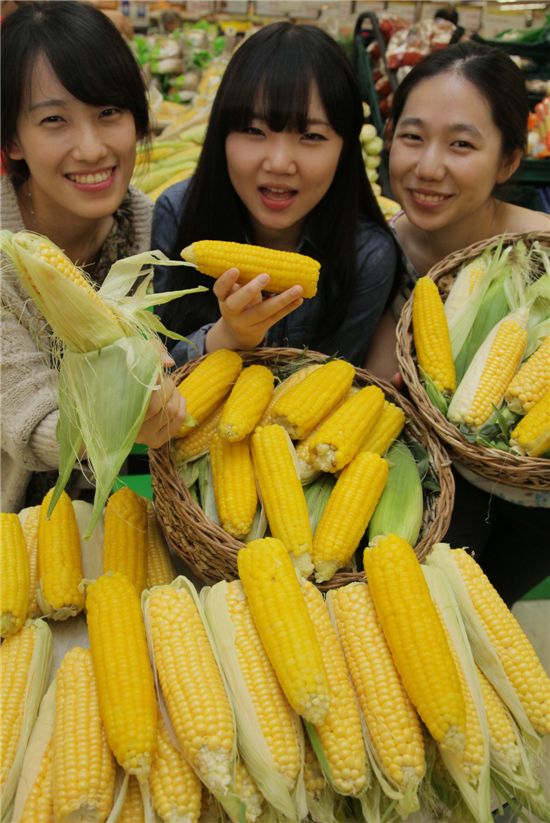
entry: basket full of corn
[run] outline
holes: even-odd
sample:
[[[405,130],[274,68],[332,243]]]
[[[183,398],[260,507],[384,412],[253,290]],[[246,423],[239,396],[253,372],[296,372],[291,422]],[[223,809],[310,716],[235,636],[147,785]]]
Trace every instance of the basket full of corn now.
[[[368,373],[342,360],[311,351],[288,348],[265,348],[244,352],[220,350],[188,362],[175,373],[195,426],[184,428],[172,443],[149,453],[156,512],[169,544],[206,583],[237,577],[237,553],[248,541],[270,535],[284,540],[299,571],[325,589],[364,578],[354,558],[370,538],[395,531],[406,537],[421,558],[446,531],[452,508],[454,486],[447,455],[413,408],[391,385],[377,381]]]
[[[479,488],[521,505],[550,507],[550,233],[503,234],[448,256],[417,282],[412,294],[403,309],[397,329],[397,353],[402,375],[420,415],[444,442],[459,473]]]

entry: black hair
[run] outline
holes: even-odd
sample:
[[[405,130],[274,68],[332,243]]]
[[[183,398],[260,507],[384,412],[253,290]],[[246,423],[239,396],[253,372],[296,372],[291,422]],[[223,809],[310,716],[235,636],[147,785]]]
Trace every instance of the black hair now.
[[[452,22],[455,26],[458,25],[458,14],[455,8],[449,5],[437,9],[434,13],[434,19],[443,19]]]
[[[416,65],[405,77],[394,93],[391,117],[393,129],[398,124],[410,92],[421,82],[445,72],[457,72],[472,84],[486,100],[490,108],[493,120],[501,135],[503,157],[510,158],[518,149],[523,152],[526,146],[529,103],[523,74],[510,57],[499,49],[472,41],[464,41],[433,52]]]
[[[230,182],[224,143],[231,132],[244,130],[258,113],[272,131],[295,130],[305,132],[312,82],[316,83],[322,103],[332,128],[343,138],[343,146],[334,178],[326,194],[306,218],[305,233],[323,253],[319,290],[320,318],[313,340],[336,330],[346,314],[356,276],[355,239],[359,216],[364,216],[392,236],[369,184],[361,154],[359,135],[363,122],[362,100],[351,65],[340,46],[318,27],[281,22],[267,25],[243,42],[233,55],[225,71],[213,104],[200,161],[191,183],[171,256],[177,259],[182,248],[197,239],[215,239],[245,242],[248,230],[246,210]],[[164,307],[163,316],[168,327],[187,333],[219,317],[218,302],[211,291],[211,280],[188,270],[171,273],[175,289],[202,282],[210,290],[192,300],[174,301]],[[339,273],[337,278],[323,278],[323,266]]]
[[[129,111],[133,114],[138,138],[145,139],[149,138],[150,127],[145,83],[136,59],[120,33],[108,17],[93,6],[71,0],[47,0],[47,2],[27,2],[21,5],[3,22],[1,30],[1,147],[8,173],[15,185],[28,178],[28,168],[25,160],[12,160],[7,155],[17,135],[17,122],[34,65],[39,55],[44,55],[61,83],[69,93],[84,103],[96,106],[110,104]]]

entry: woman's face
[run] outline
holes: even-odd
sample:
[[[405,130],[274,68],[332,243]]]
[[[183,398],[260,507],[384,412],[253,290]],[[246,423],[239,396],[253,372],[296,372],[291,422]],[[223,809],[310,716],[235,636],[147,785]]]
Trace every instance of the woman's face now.
[[[23,101],[17,124],[17,137],[8,155],[15,160],[25,159],[30,172],[29,190],[32,195],[32,207],[36,214],[58,215],[65,219],[75,216],[82,219],[97,220],[113,214],[119,206],[127,190],[134,166],[137,138],[134,118],[131,112],[111,106],[108,100],[101,106],[88,105],[72,96],[57,78],[48,60],[43,55],[38,57],[31,74],[28,95]]]
[[[501,134],[493,120],[489,104],[472,83],[454,72],[446,72],[420,82],[410,93],[395,129],[390,152],[390,173],[392,190],[413,225],[429,232],[475,219],[490,201],[495,184],[506,181],[519,162],[519,153],[511,161],[503,158]]]
[[[332,128],[322,105],[316,85],[312,87],[308,116],[307,132],[301,133],[293,131],[273,132],[260,116],[254,116],[248,127],[242,132],[232,132],[227,136],[225,149],[229,177],[234,188],[247,210],[253,227],[255,241],[281,248],[296,248],[305,218],[324,196],[333,181],[344,140]]]

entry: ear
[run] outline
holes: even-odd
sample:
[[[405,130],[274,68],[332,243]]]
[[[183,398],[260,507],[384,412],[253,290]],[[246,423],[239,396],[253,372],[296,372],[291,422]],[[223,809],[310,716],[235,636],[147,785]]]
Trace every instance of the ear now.
[[[24,159],[23,151],[20,145],[17,137],[16,136],[5,152],[5,155],[12,160],[20,160]]]
[[[501,184],[505,183],[515,172],[519,166],[523,156],[523,151],[518,148],[513,151],[509,156],[502,159],[499,169],[497,173],[496,183]]]

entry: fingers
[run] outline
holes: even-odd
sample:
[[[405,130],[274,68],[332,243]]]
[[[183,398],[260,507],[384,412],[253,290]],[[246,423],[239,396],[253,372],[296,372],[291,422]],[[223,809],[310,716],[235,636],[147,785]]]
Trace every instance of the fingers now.
[[[232,292],[234,287],[237,283],[240,273],[237,268],[231,268],[222,274],[215,282],[213,287],[213,291],[219,301],[225,301],[229,297]]]
[[[186,404],[184,399],[177,390],[174,381],[165,375],[160,382],[160,387],[152,393],[151,399],[141,428],[136,439],[138,443],[143,443],[153,448],[157,448],[164,444],[179,431],[186,417]]]

